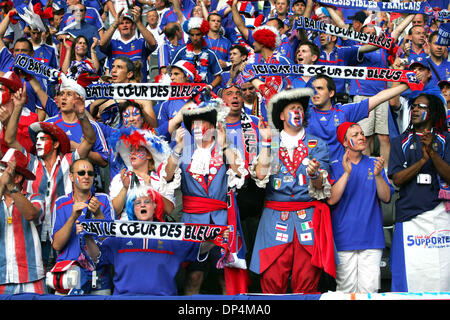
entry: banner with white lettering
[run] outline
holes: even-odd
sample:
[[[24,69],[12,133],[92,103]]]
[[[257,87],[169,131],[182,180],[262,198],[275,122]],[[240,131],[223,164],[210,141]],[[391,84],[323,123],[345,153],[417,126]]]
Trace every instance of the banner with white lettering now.
[[[101,238],[106,237],[137,238],[168,240],[175,240],[199,242],[212,241],[221,247],[224,242],[221,234],[229,227],[225,226],[201,224],[177,223],[153,222],[139,221],[127,221],[117,220],[113,221],[97,220],[83,220],[79,222],[87,233]]]
[[[407,83],[412,90],[423,90],[423,83],[419,81],[414,71],[406,70],[372,67],[333,66],[325,65],[317,65],[295,64],[286,65],[278,64],[255,64],[246,66],[243,72],[243,77],[246,81],[250,81],[261,76],[285,76],[300,75],[313,77],[322,74],[335,78],[370,80],[401,82]]]
[[[443,46],[450,46],[450,23],[441,23],[438,30],[438,35],[436,39],[436,44]]]
[[[316,2],[323,5],[328,5],[348,9],[356,9],[372,11],[401,12],[399,13],[412,13],[416,14],[420,13],[434,16],[437,19],[441,20],[448,19],[449,11],[446,9],[442,9],[438,12],[433,10],[433,8],[427,1],[421,2],[414,1],[406,2],[384,2],[365,0],[317,0]]]
[[[394,39],[384,34],[376,35],[372,35],[361,32],[357,32],[356,30],[344,28],[331,24],[326,23],[306,17],[301,16],[296,20],[295,20],[293,28],[296,29],[300,28],[302,29],[316,31],[339,37],[343,37],[352,40],[362,43],[369,44],[386,49],[390,49],[393,43],[394,43]]]
[[[30,75],[37,77],[46,79],[50,81],[58,81],[59,77],[62,72],[60,70],[52,68],[49,66],[27,55],[20,54],[16,56],[15,61],[13,67],[14,69],[18,69]]]
[[[86,99],[124,99],[147,100],[163,101],[167,100],[188,99],[193,97],[199,93],[202,89],[206,87],[206,84],[192,83],[167,84],[153,83],[118,83],[116,84],[92,84],[86,87]]]
[[[450,291],[450,275],[449,271],[450,259],[450,215],[446,212],[444,204],[442,203],[434,209],[418,215],[409,221],[403,222],[403,243],[405,270],[404,271],[404,277],[408,291],[414,292],[439,291]]]
[[[222,248],[223,254],[216,265],[223,267],[224,265],[223,260],[227,261],[234,258],[229,256],[230,251],[228,241],[223,238],[224,231],[228,229],[228,226],[202,224],[180,223],[151,222],[145,221],[125,221],[119,220],[111,221],[91,219],[89,220],[81,220],[80,224],[84,229],[79,235],[81,253],[77,261],[81,266],[91,271],[95,269],[96,263],[92,260],[87,251],[86,236],[88,235],[92,236],[96,239],[111,237],[128,238],[154,239],[159,240],[174,240],[196,242],[201,242],[210,241]]]
[[[207,85],[204,83],[183,83],[171,84],[149,83],[134,83],[104,84],[92,84],[85,87],[86,95],[86,99],[114,99],[118,100],[123,99],[164,101],[168,100],[188,99],[197,95]],[[21,54],[16,56],[15,62],[13,68],[18,69],[27,74],[46,79],[50,81],[57,81],[61,75],[61,71],[54,69],[30,56]]]

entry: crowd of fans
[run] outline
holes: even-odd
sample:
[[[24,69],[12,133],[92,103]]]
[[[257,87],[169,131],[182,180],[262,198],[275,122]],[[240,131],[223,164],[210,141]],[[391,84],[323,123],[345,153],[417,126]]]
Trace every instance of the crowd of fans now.
[[[419,13],[412,10],[375,10],[327,5],[327,1],[303,0],[196,0],[30,0],[1,1],[0,45],[1,123],[0,195],[0,294],[18,293],[168,295],[206,293],[202,288],[207,273],[215,274],[222,294],[248,293],[249,281],[259,281],[261,293],[319,293],[323,290],[350,292],[379,292],[382,254],[386,246],[381,202],[395,202],[395,230],[390,250],[391,291],[450,291],[450,188],[450,125],[450,65],[447,45],[442,45],[439,30],[447,24],[449,0],[428,0],[428,10]],[[209,241],[201,243],[175,240],[85,236],[81,222],[90,219],[231,226],[222,233],[223,240],[243,244],[230,252]],[[415,81],[379,81],[357,78],[299,74],[254,76],[251,66],[264,64],[383,68],[412,71]],[[192,96],[166,100],[93,98],[86,93],[89,85],[142,84],[203,84]],[[388,48],[302,27],[299,21],[304,18],[371,35],[390,37],[394,43]],[[57,80],[18,68],[16,56],[27,56],[60,73]],[[67,285],[75,270],[78,286]],[[319,289],[319,281],[327,278],[325,289]],[[416,2],[399,0],[391,3]]]

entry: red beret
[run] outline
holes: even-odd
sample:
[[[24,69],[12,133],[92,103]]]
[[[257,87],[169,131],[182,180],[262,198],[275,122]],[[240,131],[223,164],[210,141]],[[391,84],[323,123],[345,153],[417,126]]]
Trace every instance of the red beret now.
[[[338,126],[337,131],[337,138],[340,143],[343,144],[345,136],[346,133],[349,127],[356,124],[357,123],[351,122],[345,122]]]

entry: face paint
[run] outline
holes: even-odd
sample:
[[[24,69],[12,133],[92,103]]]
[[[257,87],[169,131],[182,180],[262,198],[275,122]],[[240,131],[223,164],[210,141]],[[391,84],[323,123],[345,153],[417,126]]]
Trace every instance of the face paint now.
[[[428,119],[428,112],[427,111],[423,111],[421,119],[423,120],[421,121],[424,121]]]
[[[348,142],[348,143],[353,149],[354,145],[353,141],[350,137],[347,142]]]
[[[139,159],[144,160],[146,160],[147,153],[145,149],[143,148],[139,148],[141,149],[135,149],[132,151],[132,155]]]
[[[11,98],[11,94],[8,88],[6,88],[3,84],[1,87],[2,96],[1,94],[1,103],[2,105],[9,101]]]
[[[303,118],[303,116],[301,112],[298,111],[300,110],[296,110],[292,111],[289,111],[289,116],[288,123],[292,126],[298,128],[302,126]]]
[[[130,127],[128,126],[133,122],[135,126],[139,123],[142,122],[141,114],[139,109],[135,107],[128,107],[122,114],[125,127]]]
[[[77,176],[75,179],[75,184],[78,188],[80,185],[80,178]]]
[[[193,135],[195,140],[203,140],[204,137],[208,130],[207,126],[200,120],[196,120],[198,121],[194,121],[193,126]]]
[[[42,157],[42,156],[51,152],[52,148],[52,141],[51,136],[43,132],[39,132],[37,136],[36,143],[36,147],[37,155]]]

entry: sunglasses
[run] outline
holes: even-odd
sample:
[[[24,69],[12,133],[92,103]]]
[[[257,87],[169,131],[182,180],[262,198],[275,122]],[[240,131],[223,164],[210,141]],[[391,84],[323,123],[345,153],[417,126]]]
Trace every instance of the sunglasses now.
[[[429,108],[429,106],[425,104],[421,103],[417,104],[412,104],[409,106],[411,110],[412,109],[413,109],[417,107],[420,109],[425,109]]]
[[[87,172],[88,176],[92,177],[96,174],[95,173],[94,171],[79,170],[81,171],[77,171],[77,174],[80,176],[85,176]]]

